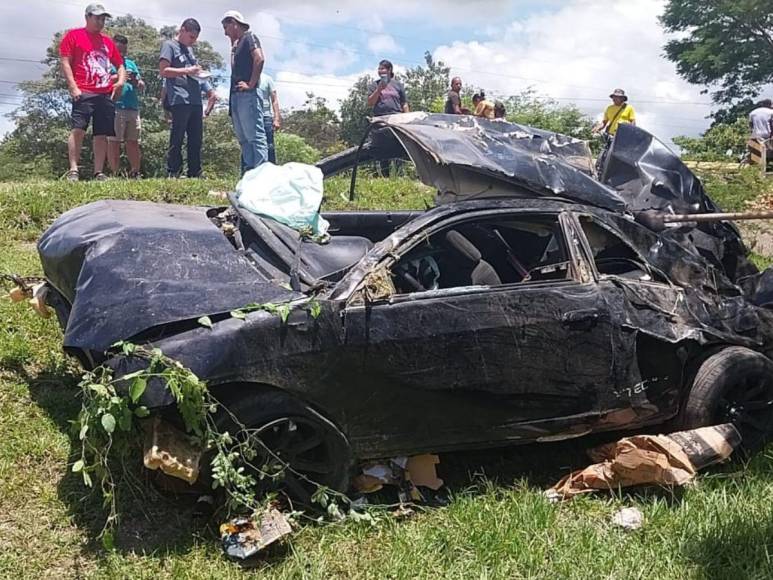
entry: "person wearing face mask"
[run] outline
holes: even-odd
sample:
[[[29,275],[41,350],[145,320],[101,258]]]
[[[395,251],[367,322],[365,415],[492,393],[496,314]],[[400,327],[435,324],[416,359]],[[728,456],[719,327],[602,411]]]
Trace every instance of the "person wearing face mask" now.
[[[367,106],[373,108],[373,116],[380,116],[409,111],[405,90],[402,84],[394,78],[393,66],[391,62],[387,60],[383,60],[379,63],[378,70],[379,79],[371,83],[368,89]]]
[[[61,67],[72,100],[71,121],[71,131],[68,141],[68,151],[69,169],[65,176],[68,181],[78,181],[80,155],[85,132],[90,122],[93,122],[94,180],[101,181],[107,179],[103,171],[108,149],[107,136],[114,136],[115,102],[122,94],[126,76],[123,58],[111,38],[102,33],[106,20],[110,15],[101,4],[89,4],[85,11],[85,27],[71,30],[64,35],[59,47]],[[111,76],[111,62],[117,71],[115,77]]]
[[[374,117],[410,111],[404,87],[401,83],[394,78],[393,65],[389,60],[381,60],[378,67],[378,80],[370,84],[368,88],[367,106],[372,108]],[[390,173],[390,161],[380,161],[381,174],[387,178]],[[371,136],[375,144],[383,143],[381,134],[377,131]]]

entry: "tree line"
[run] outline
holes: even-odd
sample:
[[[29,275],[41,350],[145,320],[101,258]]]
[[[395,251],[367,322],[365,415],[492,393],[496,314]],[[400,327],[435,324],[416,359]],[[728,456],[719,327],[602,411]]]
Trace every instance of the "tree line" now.
[[[730,150],[734,155],[743,151],[747,130],[746,116],[757,98],[773,84],[773,7],[770,0],[668,0],[661,18],[662,27],[673,36],[664,47],[665,55],[688,82],[706,87],[716,105],[710,129],[699,138],[678,137],[673,140],[689,155],[705,158],[722,157]],[[67,168],[66,141],[69,130],[70,99],[59,69],[58,45],[63,33],[55,34],[42,61],[48,68],[39,79],[18,84],[23,103],[11,114],[16,127],[0,143],[0,180],[15,180],[27,177],[59,177]],[[360,142],[370,112],[366,105],[367,88],[373,78],[367,74],[356,81],[337,108],[310,90],[304,105],[284,112],[283,131],[276,135],[279,162],[296,161],[310,162]],[[146,92],[140,96],[143,125],[143,175],[164,175],[164,157],[168,142],[168,130],[158,98],[162,87],[157,71],[160,42],[175,35],[174,27],[153,28],[137,17],[127,16],[113,19],[107,34],[121,33],[129,39],[129,54],[145,74]],[[560,105],[529,90],[503,99],[509,120],[589,140],[592,121],[574,105]],[[449,68],[426,52],[424,65],[407,69],[400,77],[405,86],[411,110],[441,112],[449,85]],[[218,176],[237,176],[239,152],[223,103],[205,122],[203,156],[205,173]],[[199,42],[195,50],[203,68],[214,71],[223,70],[222,57],[208,42]],[[478,88],[465,83],[462,98],[467,101]],[[89,140],[83,146],[90,150]]]

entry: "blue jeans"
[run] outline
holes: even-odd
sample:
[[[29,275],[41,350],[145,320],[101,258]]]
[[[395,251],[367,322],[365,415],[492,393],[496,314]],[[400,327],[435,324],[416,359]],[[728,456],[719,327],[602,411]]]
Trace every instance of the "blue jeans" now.
[[[268,161],[272,163],[276,164],[276,154],[274,136],[273,117],[269,116],[264,116],[264,127],[267,141],[268,151]]]
[[[262,97],[257,90],[230,93],[230,111],[235,133],[241,149],[241,173],[244,174],[248,170],[252,169],[267,161],[268,155],[266,137],[263,121]]]

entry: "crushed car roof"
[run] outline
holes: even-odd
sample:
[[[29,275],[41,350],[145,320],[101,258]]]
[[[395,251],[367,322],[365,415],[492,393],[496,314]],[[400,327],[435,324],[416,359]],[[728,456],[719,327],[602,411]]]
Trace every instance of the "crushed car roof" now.
[[[372,136],[361,148],[352,148],[317,163],[325,175],[337,173],[369,160],[408,157],[414,162],[420,180],[438,190],[438,204],[472,199],[502,197],[555,197],[634,216],[649,209],[670,213],[703,213],[717,211],[717,206],[706,193],[700,181],[670,149],[647,131],[629,124],[620,124],[601,176],[594,176],[591,153],[586,142],[572,137],[500,120],[492,120],[466,115],[404,113],[373,118],[370,129]],[[661,234],[694,249],[725,271],[732,280],[755,273],[756,269],[745,259],[746,251],[739,232],[730,221],[671,227]]]

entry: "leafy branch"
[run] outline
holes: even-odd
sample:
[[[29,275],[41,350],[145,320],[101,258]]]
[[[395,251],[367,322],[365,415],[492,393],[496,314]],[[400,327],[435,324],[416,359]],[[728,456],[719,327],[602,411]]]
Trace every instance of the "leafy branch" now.
[[[77,419],[73,423],[81,443],[80,457],[72,466],[72,471],[80,474],[86,487],[97,487],[101,492],[107,517],[100,536],[105,547],[112,550],[114,543],[114,531],[119,521],[116,481],[110,464],[137,439],[141,419],[149,417],[150,411],[141,401],[151,381],[160,381],[172,395],[187,432],[200,449],[211,457],[212,488],[224,492],[226,505],[230,511],[248,510],[254,513],[260,512],[273,498],[272,494],[265,495],[266,488],[281,480],[289,470],[313,489],[312,501],[322,506],[333,519],[343,518],[339,505],[348,506],[349,515],[358,519],[372,519],[371,515],[357,512],[348,497],[318,484],[296,470],[264,444],[256,430],[248,428],[212,395],[205,383],[180,363],[164,355],[160,349],[151,349],[120,341],[112,346],[125,356],[142,359],[146,364],[146,368],[115,378],[112,368],[101,366],[84,374],[79,384],[82,396],[82,407]],[[215,415],[218,411],[225,414],[235,428],[234,436],[220,427]]]

